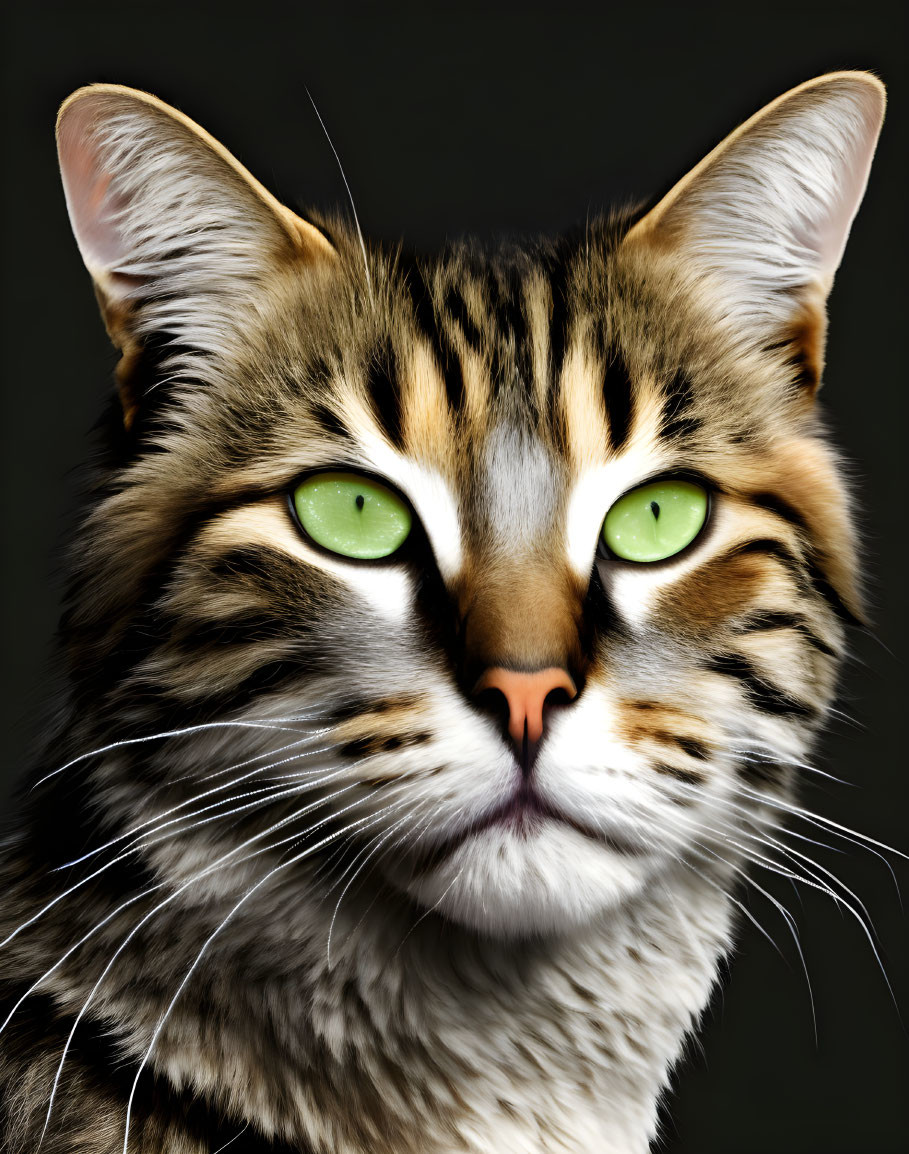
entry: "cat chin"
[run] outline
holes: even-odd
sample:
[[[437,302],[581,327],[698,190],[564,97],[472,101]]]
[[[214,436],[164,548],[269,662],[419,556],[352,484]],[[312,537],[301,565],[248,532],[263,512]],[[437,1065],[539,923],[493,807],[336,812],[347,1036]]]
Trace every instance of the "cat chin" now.
[[[408,881],[404,888],[415,901],[467,928],[506,937],[565,932],[586,925],[598,915],[622,904],[642,888],[649,873],[647,863],[598,843],[571,828],[548,822],[542,829],[528,832],[496,827],[471,836],[439,864]]]

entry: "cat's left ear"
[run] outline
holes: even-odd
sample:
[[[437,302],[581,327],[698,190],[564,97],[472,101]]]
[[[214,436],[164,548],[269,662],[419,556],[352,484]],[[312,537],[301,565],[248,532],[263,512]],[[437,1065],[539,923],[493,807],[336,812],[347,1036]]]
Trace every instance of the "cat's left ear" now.
[[[885,88],[875,76],[861,72],[838,72],[812,79],[778,98],[729,135],[630,230],[623,243],[676,255],[703,280],[738,331],[753,336],[759,344],[789,344],[807,388],[816,389],[822,371],[826,300],[865,188],[885,108]]]
[[[163,347],[201,361],[226,354],[242,335],[241,317],[266,306],[271,285],[281,270],[324,267],[337,259],[336,251],[320,231],[278,202],[219,142],[179,111],[146,93],[115,85],[93,85],[74,92],[61,107],[57,124],[58,151],[68,210],[82,257],[93,279],[108,332],[123,355],[118,371],[127,426],[143,400],[133,382],[134,369],[148,346]]]

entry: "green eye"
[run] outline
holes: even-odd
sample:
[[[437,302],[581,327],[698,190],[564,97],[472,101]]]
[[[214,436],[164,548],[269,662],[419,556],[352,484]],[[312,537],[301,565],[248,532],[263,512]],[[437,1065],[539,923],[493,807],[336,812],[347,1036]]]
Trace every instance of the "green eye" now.
[[[643,563],[659,561],[678,553],[694,540],[705,522],[707,511],[707,491],[702,487],[692,482],[675,479],[666,479],[643,485],[620,498],[608,512],[603,525],[603,538],[611,553],[620,559]]]
[[[369,478],[352,473],[328,472],[307,477],[294,491],[293,504],[304,531],[320,546],[335,553],[355,559],[376,559],[389,556],[401,546],[410,533],[412,522],[411,512],[403,500],[387,487]]]

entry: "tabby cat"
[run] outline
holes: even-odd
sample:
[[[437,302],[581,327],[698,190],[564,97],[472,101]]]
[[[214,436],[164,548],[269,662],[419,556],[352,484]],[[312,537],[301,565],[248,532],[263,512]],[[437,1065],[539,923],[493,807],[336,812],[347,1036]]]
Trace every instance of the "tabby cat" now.
[[[654,1139],[660,1094],[733,939],[737,880],[751,859],[799,873],[778,832],[833,694],[846,623],[861,616],[849,498],[814,399],[822,373],[826,298],[868,175],[885,99],[873,75],[842,71],[801,84],[738,128],[653,207],[614,213],[560,239],[494,250],[460,242],[433,258],[382,250],[337,218],[302,219],[277,202],[222,146],[180,112],[141,92],[104,84],[78,90],[61,109],[57,143],[70,218],[119,359],[118,390],[75,549],[60,636],[67,686],[2,859],[0,1133],[9,1154],[279,1154],[642,1154]]]

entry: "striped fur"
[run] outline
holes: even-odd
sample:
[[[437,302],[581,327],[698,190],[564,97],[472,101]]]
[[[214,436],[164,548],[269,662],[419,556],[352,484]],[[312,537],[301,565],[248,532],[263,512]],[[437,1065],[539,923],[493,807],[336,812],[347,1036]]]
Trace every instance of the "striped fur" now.
[[[877,81],[852,72],[819,79],[783,97],[733,135],[654,209],[612,214],[558,240],[490,251],[464,242],[431,259],[368,247],[336,218],[301,222],[190,121],[146,95],[103,85],[75,94],[61,113],[61,161],[73,225],[121,359],[121,402],[75,551],[60,642],[67,692],[3,860],[0,984],[11,1017],[0,1036],[0,1131],[11,1154],[43,1154],[110,1154],[123,1148],[127,1110],[131,1152],[296,1151],[317,1154],[645,1152],[662,1086],[731,942],[731,894],[751,830],[772,830],[833,696],[846,623],[862,616],[849,499],[814,399],[822,361],[823,301],[864,186],[883,103]],[[304,472],[330,466],[366,471],[398,489],[413,506],[416,527],[400,557],[358,564],[314,548],[294,524],[287,495]],[[699,477],[712,493],[708,527],[677,559],[643,567],[608,559],[596,546],[606,511],[630,487],[670,472]],[[489,666],[566,669],[580,693],[552,707],[533,772],[538,815],[512,826],[481,827],[521,774],[498,717],[472,689]],[[61,1051],[74,1035],[48,1112]]]

